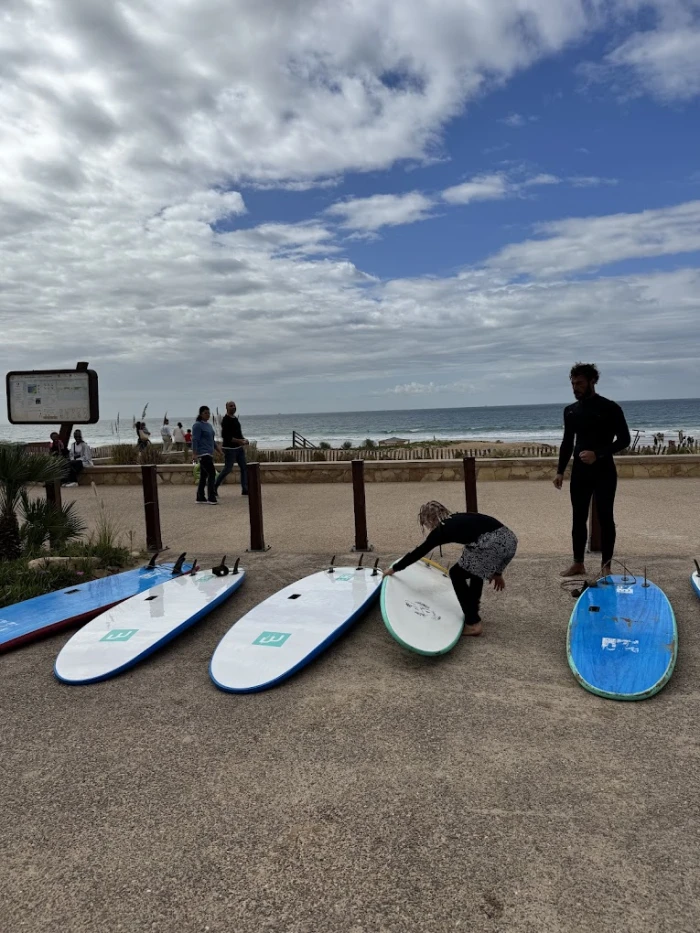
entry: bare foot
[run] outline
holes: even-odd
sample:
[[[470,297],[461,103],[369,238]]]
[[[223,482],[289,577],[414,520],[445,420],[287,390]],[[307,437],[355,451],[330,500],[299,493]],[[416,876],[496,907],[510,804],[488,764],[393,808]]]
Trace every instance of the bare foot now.
[[[586,574],[585,564],[581,563],[575,562],[566,570],[561,572],[561,577],[570,577],[582,575]]]
[[[480,636],[482,633],[482,624],[483,623],[479,622],[472,625],[465,624],[463,628],[463,636]]]

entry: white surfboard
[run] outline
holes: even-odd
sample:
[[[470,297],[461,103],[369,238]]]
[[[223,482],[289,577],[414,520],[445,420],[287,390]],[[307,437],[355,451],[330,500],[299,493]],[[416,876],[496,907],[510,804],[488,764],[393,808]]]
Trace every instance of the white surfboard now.
[[[313,574],[279,591],[261,603],[236,622],[219,643],[210,661],[210,677],[221,690],[240,693],[259,691],[278,684],[306,665],[324,650],[362,614],[379,593],[381,573],[368,568],[349,568],[345,567]]]
[[[389,632],[402,646],[414,652],[425,655],[437,655],[450,651],[459,640],[463,630],[464,616],[453,589],[451,581],[444,568],[432,562],[422,560],[395,574],[384,579],[381,597],[382,616]]]
[[[107,679],[132,667],[202,618],[231,595],[245,580],[245,571],[239,568],[237,572],[218,577],[211,571],[202,571],[170,580],[129,599],[94,619],[78,631],[65,645],[56,659],[54,673],[59,680],[68,684],[87,684]]]

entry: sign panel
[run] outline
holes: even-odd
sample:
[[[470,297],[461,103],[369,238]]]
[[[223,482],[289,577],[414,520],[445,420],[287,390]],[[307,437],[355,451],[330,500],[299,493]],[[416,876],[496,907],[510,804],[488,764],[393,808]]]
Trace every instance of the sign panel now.
[[[91,424],[99,421],[98,383],[97,374],[92,370],[73,370],[34,371],[14,371],[7,374],[6,379],[8,419],[11,424]]]

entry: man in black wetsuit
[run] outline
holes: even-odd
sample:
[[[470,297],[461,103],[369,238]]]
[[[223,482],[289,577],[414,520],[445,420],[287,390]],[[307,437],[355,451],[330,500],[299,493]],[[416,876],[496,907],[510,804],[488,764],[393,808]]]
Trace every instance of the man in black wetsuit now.
[[[630,445],[630,435],[623,411],[619,405],[597,394],[596,389],[600,374],[594,364],[577,363],[571,369],[570,378],[576,401],[564,409],[564,435],[560,450],[557,474],[554,480],[555,487],[561,490],[565,471],[573,452],[574,458],[570,483],[570,493],[573,515],[572,531],[573,564],[561,574],[566,577],[585,574],[584,555],[587,539],[587,522],[591,498],[594,494],[601,528],[602,562],[602,574],[609,574],[616,536],[614,517],[614,503],[617,484],[617,473],[613,456]]]

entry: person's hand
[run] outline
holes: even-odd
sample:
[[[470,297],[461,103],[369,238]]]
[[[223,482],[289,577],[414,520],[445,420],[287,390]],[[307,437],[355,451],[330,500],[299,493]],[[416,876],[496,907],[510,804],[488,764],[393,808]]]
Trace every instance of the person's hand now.
[[[244,439],[244,446],[249,446],[250,443],[248,439]]]
[[[553,484],[557,490],[561,490],[563,483],[563,478],[564,480],[563,474],[557,474],[553,480]]]
[[[388,568],[390,569],[385,570],[382,572],[382,576],[385,577],[391,576],[395,574],[395,570],[392,568]]]
[[[505,582],[501,574],[495,574],[490,577],[490,581],[493,585],[494,591],[502,591],[505,587]]]
[[[594,451],[584,450],[579,455],[580,460],[587,465],[591,465],[597,461],[597,457]]]

